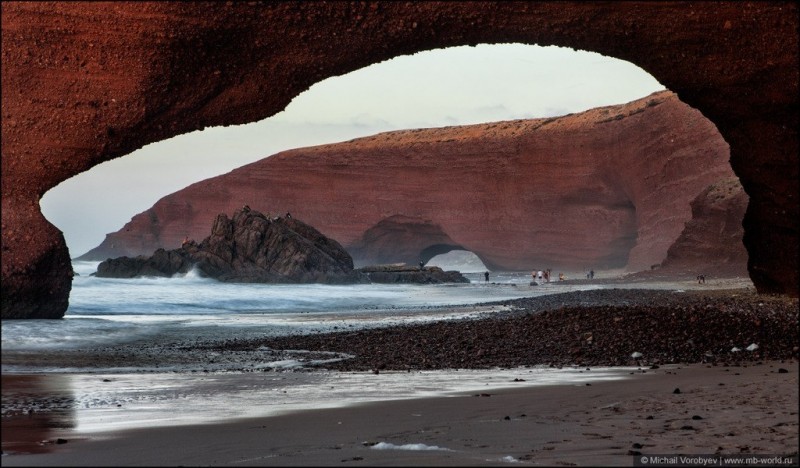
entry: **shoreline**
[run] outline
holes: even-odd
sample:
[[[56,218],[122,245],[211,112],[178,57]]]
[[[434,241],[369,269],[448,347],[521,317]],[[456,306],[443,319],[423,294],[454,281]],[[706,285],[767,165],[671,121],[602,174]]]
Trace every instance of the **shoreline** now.
[[[633,375],[630,379],[596,382],[589,385],[547,386],[497,390],[478,396],[469,392],[456,396],[375,402],[339,408],[307,410],[263,418],[244,418],[222,423],[129,430],[98,436],[76,437],[55,430],[53,436],[66,442],[49,444],[50,453],[2,456],[3,466],[343,466],[499,466],[511,463],[555,465],[631,466],[637,454],[797,455],[798,428],[798,362],[769,361],[728,367],[698,364],[665,366]]]
[[[3,417],[3,466],[171,465],[308,466],[352,464],[396,466],[406,465],[471,466],[526,464],[631,465],[635,454],[797,454],[798,418],[798,299],[757,294],[749,289],[621,289],[611,288],[539,296],[480,304],[503,306],[504,310],[478,318],[259,339],[174,343],[173,350],[195,359],[225,353],[238,359],[232,369],[245,368],[263,351],[302,350],[313,353],[343,353],[355,356],[347,360],[320,362],[297,374],[326,372],[346,375],[387,385],[393,375],[437,369],[455,379],[459,369],[510,369],[521,366],[568,367],[631,367],[630,378],[579,384],[548,385],[487,391],[490,398],[479,393],[359,403],[336,408],[292,409],[289,413],[205,424],[113,430],[104,435],[78,434],[70,424],[38,413],[12,417]],[[255,377],[289,375],[265,367],[257,371],[210,373],[225,386],[248,389]],[[57,400],[69,381],[63,374],[49,374],[43,393]],[[223,397],[222,405],[248,404],[218,388],[206,388],[194,382],[191,392],[209,392]],[[28,436],[28,446],[13,450],[14,437]],[[107,357],[101,349],[83,356],[89,360]],[[185,411],[177,403],[164,409],[166,420],[172,411]],[[9,454],[9,451],[44,451],[37,454]],[[252,390],[258,399],[271,396]],[[20,373],[16,379],[36,377]]]

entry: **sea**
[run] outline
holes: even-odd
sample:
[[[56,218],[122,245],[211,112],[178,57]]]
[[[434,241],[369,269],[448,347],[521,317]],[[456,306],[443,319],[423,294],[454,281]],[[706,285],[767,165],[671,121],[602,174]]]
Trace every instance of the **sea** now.
[[[340,372],[309,369],[312,364],[348,357],[293,350],[278,355],[267,350],[244,361],[206,354],[193,357],[191,353],[148,360],[105,359],[124,350],[162,353],[186,343],[199,344],[206,342],[369,328],[430,321],[451,320],[500,313],[509,308],[501,304],[485,305],[510,299],[603,287],[589,284],[563,285],[554,282],[531,287],[529,272],[492,272],[486,282],[482,266],[461,270],[471,283],[422,285],[406,284],[292,285],[220,283],[191,272],[171,278],[114,279],[93,277],[99,262],[73,262],[75,273],[67,312],[62,320],[2,320],[2,422],[22,414],[46,415],[51,424],[80,433],[103,433],[111,430],[168,425],[207,423],[235,418],[267,416],[306,409],[334,407],[375,401],[457,395],[501,388],[537,385],[583,385],[591,381],[628,378],[631,368],[551,368],[534,366],[509,369],[390,372]]]

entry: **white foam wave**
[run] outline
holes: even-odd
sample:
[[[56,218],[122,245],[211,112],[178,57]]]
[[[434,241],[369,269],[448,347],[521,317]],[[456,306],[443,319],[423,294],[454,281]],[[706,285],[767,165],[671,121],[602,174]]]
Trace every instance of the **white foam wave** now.
[[[391,443],[383,442],[379,442],[371,447],[372,449],[379,450],[401,450],[424,451],[434,450],[435,451],[452,451],[451,449],[435,446],[428,445],[420,443],[410,444],[396,445]]]

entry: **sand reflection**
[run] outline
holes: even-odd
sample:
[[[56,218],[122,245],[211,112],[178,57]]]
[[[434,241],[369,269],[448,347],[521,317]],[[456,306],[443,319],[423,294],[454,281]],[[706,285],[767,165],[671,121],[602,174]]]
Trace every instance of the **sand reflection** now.
[[[62,375],[2,375],[2,446],[3,454],[23,453],[42,453],[52,450],[54,446],[67,441],[58,437],[65,431],[75,427],[75,399],[70,376]]]

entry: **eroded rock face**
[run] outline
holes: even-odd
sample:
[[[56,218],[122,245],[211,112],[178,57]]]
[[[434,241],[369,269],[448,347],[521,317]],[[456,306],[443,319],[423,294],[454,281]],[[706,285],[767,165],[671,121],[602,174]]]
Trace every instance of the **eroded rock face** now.
[[[743,231],[741,221],[746,210],[748,198],[737,178],[723,180],[709,186],[691,202],[692,217],[679,237],[667,252],[667,257],[661,265],[661,269],[673,272],[686,272],[686,276],[701,274],[714,277],[733,276],[746,276],[747,253],[742,242]]]
[[[339,284],[367,282],[367,277],[354,270],[352,258],[336,241],[325,237],[314,228],[294,218],[273,218],[246,207],[236,211],[230,220],[225,214],[219,214],[214,221],[211,234],[199,243],[187,239],[180,248],[171,250],[158,249],[152,256],[124,257],[109,259],[99,264],[96,275],[100,277],[130,278],[140,276],[160,276],[169,277],[196,268],[201,275],[225,282],[266,283],[316,283]]]
[[[691,216],[690,203],[709,184],[734,175],[728,163],[728,146],[710,122],[667,90],[624,105],[605,107],[557,118],[509,121],[467,126],[389,132],[347,142],[287,151],[172,193],[132,220],[82,259],[98,259],[122,255],[136,255],[178,245],[184,236],[197,237],[217,214],[246,203],[261,211],[292,212],[343,244],[358,265],[404,262],[412,265],[453,249],[472,250],[490,269],[527,270],[536,265],[575,270],[625,268],[636,271],[661,262]]]
[[[449,46],[512,42],[572,47],[624,59],[643,68],[714,122],[731,148],[731,164],[750,198],[744,221],[749,273],[759,291],[798,294],[798,96],[798,11],[795,2],[664,3],[660,2],[558,2],[216,2],[200,4],[188,2],[7,2],[2,7],[2,297],[2,317],[53,317],[65,311],[72,273],[63,236],[44,219],[37,205],[42,195],[57,184],[97,164],[129,153],[146,144],[209,126],[247,123],[273,115],[315,82],[403,54]]]

